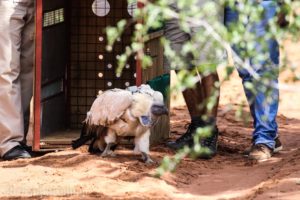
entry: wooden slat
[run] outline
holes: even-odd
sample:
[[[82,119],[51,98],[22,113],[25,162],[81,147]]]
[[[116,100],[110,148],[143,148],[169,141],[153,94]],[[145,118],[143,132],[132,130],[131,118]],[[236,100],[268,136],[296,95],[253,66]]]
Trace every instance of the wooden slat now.
[[[152,66],[148,68],[143,70],[142,75],[142,82],[145,83],[149,80],[153,79],[153,78],[158,76],[164,74],[164,67],[163,69],[164,61],[164,55],[163,57],[164,51],[162,46],[160,43],[160,39],[164,32],[162,31],[156,31],[158,32],[151,33],[149,36],[150,40],[146,43],[145,48],[146,53],[151,56],[153,61],[153,65]],[[157,123],[152,129],[151,127],[151,136],[150,140],[151,144],[159,143],[168,138],[169,137],[170,127],[170,121],[169,116],[162,116]],[[170,103],[169,99],[166,99],[165,102],[168,108],[170,107]]]

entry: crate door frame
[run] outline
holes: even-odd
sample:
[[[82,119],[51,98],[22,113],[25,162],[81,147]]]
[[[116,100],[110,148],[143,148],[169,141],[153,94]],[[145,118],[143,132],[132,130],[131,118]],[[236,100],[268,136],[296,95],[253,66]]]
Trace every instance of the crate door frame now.
[[[36,0],[36,14],[35,19],[36,17],[35,48],[35,63],[34,86],[34,95],[33,100],[34,98],[33,125],[33,136],[32,147],[33,151],[39,151],[41,147],[40,145],[41,133],[41,99],[42,65],[42,40],[43,18],[43,0]],[[141,61],[137,60],[136,63],[136,85],[141,85],[142,83],[142,72]],[[143,6],[138,0],[138,6],[139,8],[143,7]]]
[[[34,151],[36,151],[40,150],[40,135],[41,129],[40,131],[41,125],[41,79],[42,57],[42,29],[43,23],[42,25],[43,19],[43,0],[36,0],[36,17],[35,48],[35,59],[34,90],[34,114],[33,119],[34,117],[33,124],[33,145],[32,147]]]

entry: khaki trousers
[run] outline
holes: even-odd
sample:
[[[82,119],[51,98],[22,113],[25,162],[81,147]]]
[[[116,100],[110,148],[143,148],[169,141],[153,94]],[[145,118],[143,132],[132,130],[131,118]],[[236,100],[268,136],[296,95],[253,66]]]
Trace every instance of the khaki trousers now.
[[[24,121],[26,122],[25,129],[27,129],[29,117],[29,106],[33,90],[34,48],[34,0],[28,0],[19,2],[12,0],[0,0],[0,155],[2,156],[12,148],[18,145],[24,139]]]

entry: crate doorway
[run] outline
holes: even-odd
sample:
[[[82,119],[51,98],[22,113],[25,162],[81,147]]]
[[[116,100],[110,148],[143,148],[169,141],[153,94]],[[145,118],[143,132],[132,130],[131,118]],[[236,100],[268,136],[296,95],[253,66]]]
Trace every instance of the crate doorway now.
[[[34,130],[34,134],[33,149],[38,150],[41,148],[54,148],[68,144],[75,138],[79,136],[82,122],[85,118],[86,114],[99,91],[102,91],[113,88],[125,88],[148,80],[155,76],[163,73],[163,69],[150,69],[142,71],[134,57],[130,58],[123,71],[122,76],[117,76],[115,72],[118,57],[130,42],[134,23],[126,29],[124,33],[118,40],[114,46],[112,52],[106,51],[106,36],[104,31],[107,26],[115,26],[119,20],[124,19],[131,20],[133,11],[138,7],[136,3],[128,5],[127,0],[37,0],[37,4],[36,59]],[[150,52],[149,48],[153,49],[154,65],[162,67],[162,53],[158,40],[157,40],[146,49]],[[169,127],[167,119],[163,122]],[[166,125],[159,125],[160,128]],[[153,35],[161,35],[157,33]]]

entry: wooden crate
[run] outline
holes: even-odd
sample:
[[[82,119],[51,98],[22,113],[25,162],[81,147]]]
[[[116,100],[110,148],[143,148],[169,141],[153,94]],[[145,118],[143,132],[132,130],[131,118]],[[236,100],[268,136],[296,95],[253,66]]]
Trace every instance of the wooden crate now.
[[[150,41],[146,43],[145,48],[146,53],[151,56],[153,61],[153,65],[150,67],[142,71],[142,82],[145,83],[149,80],[150,80],[160,75],[164,74],[164,67],[163,69],[164,57],[163,55],[164,51],[162,46],[160,43],[160,39],[162,35],[163,37],[164,32],[162,31],[156,31],[158,32],[151,33],[150,36]],[[169,116],[162,116],[159,120],[157,124],[151,129],[151,138],[150,140],[151,144],[155,144],[163,141],[168,138],[169,138],[170,128],[170,120]],[[165,104],[166,104],[169,109],[170,107],[170,100],[169,98],[165,98]]]
[[[123,88],[146,82],[154,77],[163,73],[163,49],[159,43],[159,39],[164,32],[151,33],[151,41],[147,43],[146,51],[152,56],[154,63],[152,67],[137,74],[137,62],[132,55],[120,78],[114,72],[117,65],[117,58],[124,50],[126,46],[130,43],[129,39],[132,35],[133,25],[127,28],[126,32],[121,36],[121,40],[116,43],[113,52],[107,52],[105,48],[106,44],[106,37],[103,30],[108,26],[115,26],[120,19],[130,19],[127,0],[107,0],[110,4],[110,10],[106,16],[100,17],[95,15],[92,10],[93,0],[36,0],[36,57],[35,80],[33,136],[33,149],[38,151],[42,148],[49,147],[52,145],[66,145],[70,144],[72,140],[76,139],[80,135],[81,122],[86,118],[86,113],[89,109],[99,90],[105,90],[115,88]],[[151,144],[161,141],[169,136],[169,117],[163,117],[155,126],[152,130]],[[168,101],[165,102],[169,105]]]

